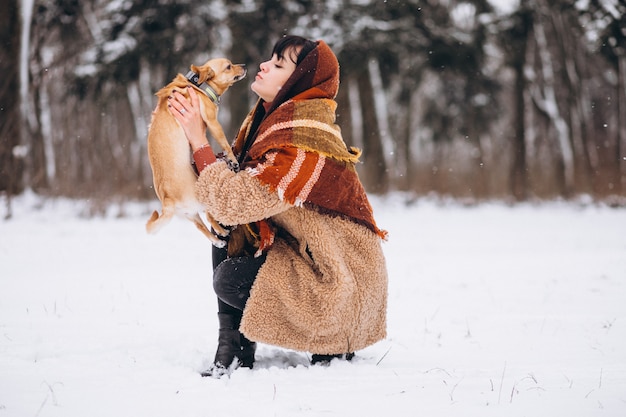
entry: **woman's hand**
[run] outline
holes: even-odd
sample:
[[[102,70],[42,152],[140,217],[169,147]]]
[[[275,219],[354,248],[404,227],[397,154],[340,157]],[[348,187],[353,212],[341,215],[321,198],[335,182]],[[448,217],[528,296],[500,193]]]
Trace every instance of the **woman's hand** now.
[[[206,125],[200,114],[200,106],[199,99],[196,92],[192,87],[188,86],[189,96],[189,100],[176,90],[168,99],[168,107],[171,113],[182,127],[193,151],[195,151],[208,144],[206,133]]]

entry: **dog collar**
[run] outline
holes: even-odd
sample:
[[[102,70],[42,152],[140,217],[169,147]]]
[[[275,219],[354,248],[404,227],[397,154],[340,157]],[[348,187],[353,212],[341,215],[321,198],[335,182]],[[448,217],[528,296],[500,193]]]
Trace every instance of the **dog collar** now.
[[[220,96],[216,92],[216,91],[205,82],[199,84],[199,75],[194,72],[190,70],[185,76],[187,80],[194,84],[197,87],[203,91],[215,104],[219,104],[220,100]]]

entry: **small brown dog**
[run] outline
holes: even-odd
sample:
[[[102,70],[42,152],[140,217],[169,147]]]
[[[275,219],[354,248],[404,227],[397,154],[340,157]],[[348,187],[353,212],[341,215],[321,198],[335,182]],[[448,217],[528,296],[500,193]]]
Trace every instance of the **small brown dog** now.
[[[231,164],[236,165],[236,160],[217,117],[219,97],[232,85],[246,76],[245,65],[235,64],[224,58],[217,58],[208,61],[200,67],[192,65],[191,70],[186,76],[178,74],[172,82],[157,92],[158,102],[153,114],[148,134],[148,153],[153,175],[154,190],[162,204],[162,214],[155,210],[145,226],[149,233],[155,233],[163,226],[169,222],[174,215],[182,216],[192,221],[200,231],[204,234],[218,247],[223,247],[225,242],[213,234],[206,226],[199,214],[204,209],[195,196],[194,188],[197,177],[190,163],[190,146],[181,126],[168,109],[167,100],[175,90],[189,98],[187,86],[192,85],[198,92],[201,114],[212,136],[223,149]],[[216,232],[224,236],[227,232],[205,211],[208,221]]]

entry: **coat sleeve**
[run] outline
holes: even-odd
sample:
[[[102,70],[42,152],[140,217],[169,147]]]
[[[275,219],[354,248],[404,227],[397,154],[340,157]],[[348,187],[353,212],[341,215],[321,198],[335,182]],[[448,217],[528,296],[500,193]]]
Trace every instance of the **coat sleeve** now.
[[[224,162],[218,161],[203,169],[196,183],[196,196],[200,202],[213,217],[222,224],[229,226],[254,222],[268,218],[289,209],[292,205],[280,200],[277,193],[271,192],[268,186],[264,185],[257,179],[251,176],[247,171],[243,170],[236,173],[230,170]]]

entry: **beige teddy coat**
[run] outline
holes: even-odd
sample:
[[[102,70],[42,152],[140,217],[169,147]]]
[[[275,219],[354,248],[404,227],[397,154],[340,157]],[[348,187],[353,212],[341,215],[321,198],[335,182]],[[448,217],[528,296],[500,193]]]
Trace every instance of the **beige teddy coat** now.
[[[333,354],[357,351],[386,337],[387,273],[380,237],[370,229],[346,219],[328,216],[306,208],[292,205],[280,200],[278,195],[244,170],[237,173],[230,170],[225,163],[219,161],[208,166],[201,172],[196,187],[197,196],[216,220],[225,225],[242,225],[268,218],[277,226],[292,235],[297,241],[297,248],[278,237],[267,253],[267,257],[256,278],[244,311],[240,329],[249,339],[296,350],[322,354]]]

